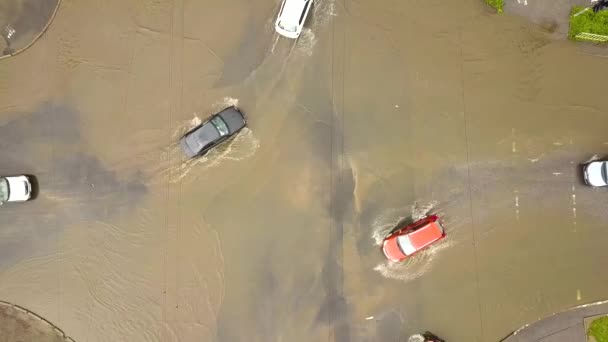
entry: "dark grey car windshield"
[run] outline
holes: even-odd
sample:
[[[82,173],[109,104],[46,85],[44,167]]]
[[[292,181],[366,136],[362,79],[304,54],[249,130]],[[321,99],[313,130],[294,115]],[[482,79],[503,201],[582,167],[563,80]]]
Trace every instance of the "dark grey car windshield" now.
[[[9,188],[8,181],[4,178],[0,178],[0,201],[2,201],[3,202],[8,200],[9,196]]]
[[[603,162],[602,165],[601,171],[603,179],[605,183],[608,183],[608,173],[607,166],[608,168],[607,162]]]
[[[211,120],[211,121],[215,128],[217,129],[221,136],[224,136],[229,134],[229,130],[227,125],[221,117],[217,116]]]

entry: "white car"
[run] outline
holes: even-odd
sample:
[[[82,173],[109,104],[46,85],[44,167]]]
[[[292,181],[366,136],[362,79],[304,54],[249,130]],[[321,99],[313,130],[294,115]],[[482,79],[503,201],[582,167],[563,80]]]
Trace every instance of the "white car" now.
[[[32,187],[31,182],[28,176],[22,175],[17,176],[12,176],[0,177],[0,204],[3,204],[5,202],[22,202],[30,200],[32,196]]]
[[[301,33],[305,21],[309,11],[313,4],[313,0],[283,0],[279,14],[275,24],[275,28],[278,33],[288,38],[297,39]]]
[[[591,186],[596,187],[608,186],[608,161],[594,161],[584,165],[583,168],[584,179],[586,184]]]

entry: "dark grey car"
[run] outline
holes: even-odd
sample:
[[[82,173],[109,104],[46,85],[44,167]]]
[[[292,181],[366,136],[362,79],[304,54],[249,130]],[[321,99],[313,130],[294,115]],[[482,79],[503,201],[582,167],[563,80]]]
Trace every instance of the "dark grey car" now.
[[[236,107],[232,106],[225,109],[218,113],[213,115],[210,119],[195,128],[182,137],[180,143],[185,154],[190,158],[204,154],[217,145],[237,133],[246,126],[246,120],[244,116]]]

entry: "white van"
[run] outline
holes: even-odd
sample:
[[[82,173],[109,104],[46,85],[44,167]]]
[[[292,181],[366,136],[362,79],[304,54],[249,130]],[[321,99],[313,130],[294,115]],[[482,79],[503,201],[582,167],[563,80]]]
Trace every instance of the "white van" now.
[[[597,160],[583,165],[583,170],[584,180],[586,184],[595,187],[603,187],[608,186],[608,161],[604,160]]]
[[[32,196],[32,187],[31,182],[28,176],[22,175],[17,176],[12,176],[0,177],[0,204],[3,204],[5,202],[22,202],[30,200]]]
[[[283,0],[275,25],[275,28],[278,33],[288,38],[297,39],[301,33],[305,21],[309,11],[313,4],[313,0]]]

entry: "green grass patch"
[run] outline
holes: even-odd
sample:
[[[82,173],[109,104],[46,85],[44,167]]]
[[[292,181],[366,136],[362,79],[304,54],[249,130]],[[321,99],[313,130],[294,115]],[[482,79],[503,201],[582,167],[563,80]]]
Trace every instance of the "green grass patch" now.
[[[494,8],[495,8],[498,13],[502,13],[503,11],[504,4],[504,0],[485,0],[486,3],[490,6]]]
[[[579,6],[574,6],[571,11],[568,37],[573,40],[579,40],[575,37],[580,33],[585,32],[600,35],[608,35],[608,10],[604,10],[594,13],[592,9],[585,10],[585,7]]]
[[[593,321],[590,326],[587,333],[588,335],[593,337],[598,342],[608,342],[608,317],[603,317]]]

